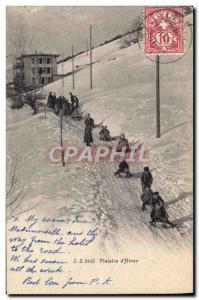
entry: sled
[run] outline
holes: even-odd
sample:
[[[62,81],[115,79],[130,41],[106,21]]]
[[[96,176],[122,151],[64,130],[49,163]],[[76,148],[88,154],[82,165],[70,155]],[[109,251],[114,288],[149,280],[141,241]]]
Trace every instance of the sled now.
[[[105,141],[111,141],[111,136],[105,136],[107,137],[101,136],[100,135],[100,140]]]
[[[73,119],[78,120],[82,120],[82,116],[78,110],[76,109],[72,112],[71,117]]]
[[[149,224],[154,227],[156,227],[156,223],[161,223],[163,228],[168,228],[167,225],[171,226],[171,228],[172,228],[176,227],[176,223],[175,225],[174,223],[172,227],[170,224],[168,224],[167,220],[164,220],[160,218],[159,218],[154,221],[149,221]]]
[[[130,178],[131,176],[131,174],[123,173],[119,173],[121,174],[116,174],[116,177],[121,178]]]
[[[75,116],[71,115],[71,118],[79,121],[82,120],[82,116],[81,115],[77,116]]]

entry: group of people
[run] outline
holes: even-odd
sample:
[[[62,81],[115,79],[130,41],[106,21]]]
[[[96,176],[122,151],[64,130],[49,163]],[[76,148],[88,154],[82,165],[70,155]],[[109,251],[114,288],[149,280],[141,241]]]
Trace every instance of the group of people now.
[[[96,127],[93,118],[91,118],[90,114],[88,114],[85,120],[84,142],[88,147],[93,141],[92,130]],[[119,138],[119,139],[116,150],[117,152],[121,152],[124,147],[125,147],[126,150],[124,151],[129,152],[130,150],[129,143],[124,133],[122,133]],[[111,135],[109,130],[107,126],[106,125],[102,125],[100,130],[99,133],[99,139],[105,141],[111,141]]]
[[[93,117],[92,119],[89,113],[86,118],[84,124],[85,122],[84,139],[84,143],[86,143],[86,146],[90,147],[93,142],[93,138],[92,131],[96,126],[95,125]],[[100,140],[106,141],[110,141],[111,139],[110,132],[107,127],[108,126],[102,126],[99,132],[99,136]]]
[[[162,224],[165,228],[168,224],[173,228],[177,225],[169,221],[169,217],[167,212],[165,206],[164,200],[160,196],[158,191],[153,192],[151,188],[153,181],[153,177],[149,169],[150,168],[146,166],[143,171],[141,175],[141,180],[142,192],[141,196],[142,204],[142,211],[145,211],[146,205],[149,205],[151,208],[150,218],[151,218],[150,224],[154,226],[156,226],[156,222],[162,222]],[[123,159],[119,164],[118,170],[114,173],[116,177],[117,175],[122,176],[129,177],[134,175],[130,173],[130,172],[128,163]]]
[[[84,124],[85,122],[84,139],[84,144],[85,142],[87,146],[91,146],[91,143],[93,143],[93,139],[92,132],[95,127],[97,127],[94,122],[94,121],[93,117],[92,119],[89,113],[86,118]],[[116,149],[117,152],[121,152],[124,147],[125,149],[125,151],[129,153],[130,149],[129,143],[124,133],[122,133],[119,138],[118,143]],[[111,135],[109,130],[107,126],[106,125],[102,125],[100,130],[99,133],[99,139],[105,141],[111,141]]]
[[[68,116],[69,115],[70,115],[75,118],[81,118],[81,116],[79,110],[79,101],[78,97],[70,92],[70,101],[63,96],[56,97],[56,93],[49,92],[48,98],[47,101],[47,105],[48,107],[53,109],[57,115],[62,111],[64,115]]]
[[[172,228],[177,225],[168,220],[168,214],[166,210],[165,205],[163,200],[157,191],[153,192],[151,188],[153,182],[153,178],[151,173],[148,167],[144,167],[141,177],[142,195],[141,193],[142,207],[142,211],[145,211],[147,204],[151,207],[150,219],[151,218],[150,224],[156,227],[156,222],[162,222],[162,225],[166,227],[168,223]],[[58,115],[61,108],[64,112],[64,114],[68,115],[74,113],[75,110],[79,108],[79,101],[77,97],[70,92],[70,96],[71,102],[70,102],[64,97],[59,97],[57,98],[55,92],[53,95],[50,91],[48,99],[47,105],[53,109]],[[92,119],[89,113],[85,119],[84,142],[89,148],[93,142],[92,130],[96,127],[93,117]],[[113,175],[128,178],[134,175],[130,173],[129,165],[124,159],[120,161],[118,170]],[[119,138],[116,150],[117,152],[121,152],[124,147],[128,153],[130,150],[128,139],[126,138],[124,133],[122,133]],[[99,136],[100,140],[106,141],[110,141],[111,139],[110,131],[108,130],[107,126],[102,126],[99,132]]]
[[[129,152],[130,150],[130,148],[129,143],[127,138],[126,138],[124,133],[122,133],[119,138],[118,143],[116,149],[117,152],[121,152],[123,148],[125,148],[125,152]],[[107,141],[111,141],[112,138],[111,137],[110,132],[107,127],[108,126],[102,126],[100,132],[99,131],[100,140]]]

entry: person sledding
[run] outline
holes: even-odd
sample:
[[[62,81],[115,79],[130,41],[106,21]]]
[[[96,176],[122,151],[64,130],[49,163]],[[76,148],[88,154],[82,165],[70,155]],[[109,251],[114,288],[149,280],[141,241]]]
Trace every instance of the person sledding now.
[[[100,132],[99,131],[100,139],[101,140],[106,141],[110,141],[111,139],[110,132],[107,127],[108,126],[102,126]]]
[[[141,193],[141,197],[140,197],[143,203],[142,204],[142,208],[143,212],[145,210],[145,206],[148,205],[152,205],[153,196],[153,192],[149,186],[146,186],[146,187],[142,194]]]
[[[152,207],[151,216],[150,214],[151,219],[150,223],[152,226],[156,226],[156,222],[161,222],[164,227],[168,226],[166,225],[168,224],[173,228],[177,225],[175,224],[170,221],[169,222],[169,217],[167,212],[165,208],[163,199],[161,197],[158,192],[154,192],[152,200]]]
[[[126,138],[124,133],[123,132],[120,136],[117,147],[116,146],[116,151],[119,152],[121,152],[125,146],[125,152],[129,152],[130,150],[129,143],[127,139]]]
[[[124,177],[130,177],[131,173],[130,175],[129,166],[128,164],[124,159],[120,162],[118,170],[114,173],[115,176]]]
[[[153,178],[148,166],[147,166],[143,168],[145,169],[144,170],[141,176],[141,181],[142,189],[143,193],[146,187],[150,187],[150,189],[153,182]]]
[[[74,110],[71,115],[71,118],[78,120],[81,120],[82,118],[82,114],[80,112],[79,107],[75,107]]]

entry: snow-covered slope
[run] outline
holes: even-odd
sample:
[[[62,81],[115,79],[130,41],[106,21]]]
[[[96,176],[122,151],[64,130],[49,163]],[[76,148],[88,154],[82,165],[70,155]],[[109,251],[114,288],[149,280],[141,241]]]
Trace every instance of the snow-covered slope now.
[[[149,165],[153,169],[154,181],[154,185],[168,201],[175,199],[172,206],[175,213],[176,217],[180,216],[183,210],[186,215],[191,216],[192,206],[192,134],[193,86],[193,68],[192,61],[193,55],[191,47],[183,58],[176,62],[168,64],[160,64],[161,113],[161,139],[155,139],[155,63],[145,57],[138,44],[133,45],[127,48],[121,49],[122,41],[120,39],[113,42],[97,48],[93,49],[93,90],[89,90],[89,56],[84,53],[75,58],[76,73],[75,74],[75,91],[81,102],[81,108],[84,113],[90,112],[96,123],[102,122],[108,126],[114,136],[124,132],[130,141],[138,140],[147,144],[149,149]],[[64,89],[62,79],[45,87],[45,91],[53,91],[60,95],[68,95],[68,92],[72,90],[72,77],[67,75],[64,79]],[[71,73],[71,61],[68,61],[63,64],[64,74]],[[58,70],[60,74],[62,71],[62,64],[58,64]],[[187,217],[187,225],[192,225],[188,223],[192,217]],[[187,21],[191,21],[191,16],[187,16]]]
[[[136,240],[140,243],[148,245],[152,240],[179,241],[184,237],[191,240],[192,224],[192,133],[193,82],[192,47],[179,62],[160,65],[161,83],[161,139],[155,139],[155,63],[145,57],[137,43],[127,48],[121,48],[122,40],[117,40],[93,50],[93,90],[89,90],[89,56],[84,53],[75,58],[75,88],[74,92],[78,97],[84,114],[90,112],[96,124],[102,123],[108,126],[113,136],[118,136],[121,132],[125,133],[129,141],[139,141],[148,145],[149,153],[149,166],[152,170],[154,179],[153,190],[158,190],[165,200],[171,220],[176,220],[178,228],[171,231],[151,230],[148,225],[149,213],[145,214],[141,213],[139,196],[141,191],[139,179],[129,180],[117,179],[112,175],[118,164],[80,165],[76,164],[61,168],[50,163],[47,158],[48,152],[51,147],[59,144],[59,118],[51,112],[47,112],[47,120],[41,119],[37,116],[32,117],[28,106],[17,112],[8,109],[8,160],[12,165],[12,161],[18,159],[18,189],[22,189],[23,183],[26,193],[21,203],[17,208],[17,212],[39,205],[41,209],[45,209],[49,214],[53,211],[54,215],[66,215],[70,213],[87,212],[94,215],[103,228],[106,242],[111,237],[115,239],[119,232],[129,232],[129,239]],[[59,95],[67,96],[72,89],[71,61],[67,61],[63,65],[65,77],[44,87],[43,92],[55,92]],[[74,140],[82,145],[83,126],[81,122],[66,121],[63,132],[64,140]],[[141,172],[144,164],[131,165],[131,172]],[[95,143],[99,143],[97,135],[99,129],[94,129],[94,135]],[[62,73],[62,65],[58,64],[58,71]]]

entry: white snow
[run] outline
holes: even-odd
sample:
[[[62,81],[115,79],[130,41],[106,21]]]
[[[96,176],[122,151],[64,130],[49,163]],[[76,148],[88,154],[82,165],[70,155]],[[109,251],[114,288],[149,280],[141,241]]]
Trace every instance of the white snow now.
[[[97,124],[102,122],[110,129],[112,136],[118,136],[121,132],[125,133],[129,141],[138,141],[146,143],[149,149],[149,159],[148,163],[154,178],[153,190],[158,190],[167,203],[168,212],[171,220],[176,220],[178,228],[165,231],[160,228],[153,229],[149,227],[149,210],[146,214],[141,211],[140,189],[140,179],[118,179],[113,176],[113,172],[117,168],[117,164],[100,163],[95,165],[83,164],[68,164],[64,167],[51,164],[48,159],[48,153],[52,146],[59,145],[59,118],[48,110],[46,120],[32,115],[28,106],[19,111],[13,111],[8,107],[7,131],[8,158],[11,166],[17,158],[17,166],[18,188],[24,189],[25,193],[22,202],[29,202],[30,208],[36,204],[49,215],[58,216],[68,215],[72,213],[77,214],[81,212],[92,214],[103,229],[104,244],[110,241],[120,244],[121,233],[128,232],[128,239],[147,247],[153,242],[165,242],[172,247],[176,241],[191,245],[188,241],[192,241],[192,175],[193,83],[192,47],[182,59],[174,63],[160,65],[161,83],[161,139],[155,139],[155,64],[145,57],[137,44],[121,50],[121,39],[111,43],[93,49],[93,90],[89,90],[89,56],[84,53],[75,58],[76,71],[75,76],[75,88],[74,93],[78,96],[84,116],[89,111]],[[63,133],[65,141],[73,140],[82,145],[83,133],[83,122],[66,120]],[[51,91],[55,92],[59,95],[68,95],[72,88],[72,75],[64,77],[64,87],[61,79],[42,88],[44,93]],[[144,165],[139,162],[131,166],[131,171],[136,173],[141,171]],[[65,74],[71,73],[71,60],[63,64]],[[95,143],[99,143],[97,134],[99,129],[94,129],[94,135]],[[20,212],[25,205],[21,204],[14,212]],[[62,65],[58,64],[58,72],[62,73]]]

